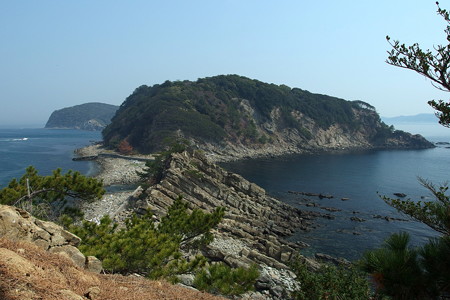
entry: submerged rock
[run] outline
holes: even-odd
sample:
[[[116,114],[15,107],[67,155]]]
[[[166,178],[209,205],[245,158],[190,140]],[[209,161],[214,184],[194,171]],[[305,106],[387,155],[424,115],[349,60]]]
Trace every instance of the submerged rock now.
[[[395,196],[403,198],[407,196],[406,194],[402,193],[393,193],[394,196],[395,194]]]

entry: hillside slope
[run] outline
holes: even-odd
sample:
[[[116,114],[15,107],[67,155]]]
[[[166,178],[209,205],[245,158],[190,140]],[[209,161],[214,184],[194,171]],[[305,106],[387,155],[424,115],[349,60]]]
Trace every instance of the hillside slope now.
[[[153,299],[201,299],[210,300],[222,298],[180,286],[175,286],[163,281],[154,281],[135,276],[109,275],[99,274],[102,269],[101,263],[94,257],[85,257],[76,247],[80,242],[79,238],[54,223],[40,220],[32,216],[28,212],[12,206],[0,205],[0,300],[47,299],[69,299],[73,300],[94,299],[121,300],[132,299],[136,300]]]
[[[70,107],[69,107],[54,111],[49,118],[44,128],[59,128],[70,129],[93,130],[101,130],[107,126],[111,121],[111,119],[114,115],[119,107],[118,106],[102,103],[87,103]]]
[[[164,281],[153,281],[140,277],[116,275],[103,275],[90,272],[79,268],[71,261],[62,255],[50,253],[29,242],[16,242],[0,237],[0,299],[7,300],[39,299],[54,300],[66,299],[71,300],[86,300],[90,299],[107,300],[139,300],[166,299],[219,300],[224,298],[219,297],[187,288],[170,284]]]
[[[188,81],[166,82],[149,87],[144,85],[136,89],[123,103],[110,124],[103,131],[104,141],[107,146],[115,148],[125,140],[136,150],[144,153],[160,150],[167,143],[180,138],[188,139],[195,145],[211,154],[216,154],[210,158],[225,160],[238,158],[333,149],[374,148],[425,148],[434,146],[421,137],[394,130],[382,122],[374,107],[362,101],[349,101],[324,95],[314,94],[307,91],[282,85],[269,84],[236,75],[222,75],[208,78],[200,79],[195,82]]]

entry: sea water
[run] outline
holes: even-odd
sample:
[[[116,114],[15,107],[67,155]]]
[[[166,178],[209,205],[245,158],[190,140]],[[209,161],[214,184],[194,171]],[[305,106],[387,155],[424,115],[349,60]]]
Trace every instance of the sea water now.
[[[74,130],[59,130],[51,129],[34,128],[30,129],[0,129],[0,187],[6,186],[12,178],[19,178],[25,173],[25,169],[31,165],[35,167],[41,175],[49,175],[55,169],[60,168],[65,172],[69,170],[80,171],[84,175],[94,172],[95,164],[91,162],[81,161],[72,161],[75,149],[91,144],[93,142],[101,140],[101,133],[88,131]]]
[[[315,210],[333,216],[332,220],[321,218],[314,221],[316,227],[307,232],[297,231],[291,240],[307,242],[310,246],[302,251],[307,255],[320,252],[353,260],[358,259],[365,250],[379,247],[385,238],[394,232],[406,231],[411,233],[413,245],[424,244],[430,237],[437,236],[436,232],[421,223],[411,221],[383,202],[380,196],[384,195],[394,197],[393,193],[405,193],[409,199],[432,199],[430,192],[419,184],[417,175],[439,184],[449,180],[450,150],[446,144],[433,149],[415,150],[371,151],[314,155],[296,155],[270,159],[247,160],[225,164],[226,169],[239,173],[249,180],[263,187],[271,195],[298,208],[305,210]],[[6,186],[12,178],[19,178],[30,164],[35,166],[41,175],[47,175],[57,168],[77,170],[86,175],[92,174],[95,170],[95,163],[83,161],[72,161],[75,149],[88,145],[101,139],[101,133],[75,130],[23,129],[0,129],[0,187]],[[430,140],[436,142],[450,142],[450,128],[447,133],[437,126],[412,125],[408,128],[404,125],[395,127],[423,134]],[[322,199],[289,193],[289,191],[320,193],[333,195],[333,199]],[[322,209],[324,207],[340,209],[333,213]],[[358,217],[363,222],[351,221],[351,217]],[[389,221],[375,217],[388,217]],[[308,207],[313,203],[319,207]],[[350,200],[342,201],[342,197]]]
[[[294,155],[275,158],[245,160],[224,164],[226,169],[239,174],[264,188],[269,195],[303,210],[313,210],[330,215],[332,219],[318,218],[309,232],[297,231],[291,239],[293,241],[303,241],[311,246],[301,251],[307,256],[319,252],[352,260],[358,259],[366,250],[379,247],[390,234],[401,231],[410,232],[413,245],[423,245],[430,238],[438,236],[436,232],[423,224],[412,220],[386,204],[381,197],[385,196],[396,198],[395,193],[403,193],[407,195],[404,199],[427,200],[433,199],[431,193],[419,183],[418,177],[431,181],[437,185],[446,183],[450,178],[450,144],[431,149],[415,150],[365,151],[312,155]],[[434,142],[450,142],[450,128],[447,133],[431,136],[436,131],[429,131],[428,139]],[[288,192],[292,191],[332,195],[331,199],[307,196]],[[330,212],[324,208],[330,208],[338,211]]]

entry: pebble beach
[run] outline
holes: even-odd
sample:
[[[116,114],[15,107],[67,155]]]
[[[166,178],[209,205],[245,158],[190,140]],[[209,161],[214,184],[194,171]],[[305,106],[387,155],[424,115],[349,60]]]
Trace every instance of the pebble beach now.
[[[93,145],[78,149],[74,152],[80,157],[96,157],[95,161],[99,166],[99,172],[94,177],[103,181],[104,186],[119,185],[129,185],[137,183],[140,179],[140,178],[137,172],[142,172],[145,167],[145,162],[141,160],[136,160],[131,156],[124,158],[104,156],[114,154],[114,152],[106,150],[100,145]],[[146,158],[151,158],[151,156],[137,156],[135,157],[141,159]]]
[[[145,162],[141,160],[135,160],[131,157],[123,158],[103,156],[102,154],[110,154],[114,153],[103,149],[101,145],[93,145],[75,150],[77,157],[96,157],[95,161],[98,165],[99,172],[93,176],[96,178],[102,180],[105,187],[116,185],[137,185],[140,180],[140,178],[137,172],[142,172],[145,167]],[[98,222],[104,214],[113,217],[118,213],[129,198],[133,194],[134,190],[128,190],[117,192],[107,192],[100,200],[81,206],[86,218],[84,219]],[[149,156],[145,157],[139,156],[139,158],[152,158]]]

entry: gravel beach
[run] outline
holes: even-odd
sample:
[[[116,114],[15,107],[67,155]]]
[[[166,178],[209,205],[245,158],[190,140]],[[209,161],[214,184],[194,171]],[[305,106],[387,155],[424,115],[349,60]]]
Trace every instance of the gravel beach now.
[[[101,154],[115,154],[115,153],[104,149],[99,145],[93,145],[74,150],[78,157],[98,156],[95,161],[99,166],[99,172],[94,177],[103,181],[105,187],[113,185],[128,185],[137,184],[140,178],[136,172],[142,172],[145,167],[145,162],[140,160],[134,160],[133,157],[122,158],[101,156]],[[87,220],[98,222],[106,214],[112,217],[116,216],[118,212],[133,194],[134,190],[106,193],[101,199],[95,202],[84,204],[81,208],[84,213]],[[138,158],[151,158],[151,156],[138,156]]]
[[[95,161],[99,166],[99,173],[94,176],[95,178],[103,180],[104,186],[117,185],[128,185],[136,183],[141,179],[136,172],[142,172],[145,167],[145,162],[141,160],[135,160],[133,155],[125,158],[111,157],[103,156],[106,155],[114,155],[117,153],[103,149],[101,145],[93,145],[78,149],[74,152],[80,157],[98,156]],[[149,159],[152,156],[135,156],[136,158],[141,159],[145,158]]]

